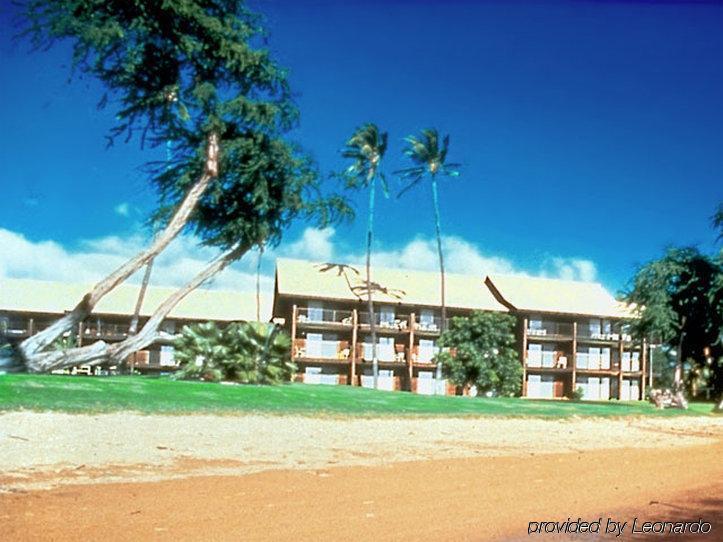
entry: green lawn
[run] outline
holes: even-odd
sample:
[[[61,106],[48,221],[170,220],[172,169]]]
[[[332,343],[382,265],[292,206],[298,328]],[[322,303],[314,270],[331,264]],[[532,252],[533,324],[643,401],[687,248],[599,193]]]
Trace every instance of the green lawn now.
[[[246,412],[363,415],[470,415],[531,417],[677,415],[710,415],[712,404],[693,404],[689,411],[657,411],[648,403],[626,402],[569,402],[500,398],[430,397],[407,393],[376,391],[345,386],[316,386],[297,384],[274,386],[228,386],[210,383],[175,381],[165,378],[119,376],[104,377],[18,375],[0,375],[0,411],[24,409],[76,412],[104,412],[128,410],[150,413],[240,413]]]

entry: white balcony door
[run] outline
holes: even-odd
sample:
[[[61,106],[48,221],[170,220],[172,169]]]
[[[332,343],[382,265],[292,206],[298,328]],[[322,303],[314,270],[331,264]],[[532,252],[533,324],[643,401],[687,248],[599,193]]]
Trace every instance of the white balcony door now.
[[[160,349],[160,366],[175,366],[174,351],[174,347],[170,346],[162,345]]]
[[[304,374],[303,381],[306,384],[321,384],[321,367],[307,367]]]
[[[554,359],[555,355],[555,346],[550,344],[543,345],[542,358],[542,367],[554,367],[555,361]]]
[[[539,398],[541,397],[540,393],[541,375],[528,375],[527,388],[527,396],[533,398]]]
[[[321,346],[321,357],[326,358],[332,359],[336,359],[338,352],[338,346],[337,335],[333,334],[325,334],[324,339]]]
[[[628,352],[623,352],[622,356],[621,365],[621,369],[624,371],[630,371],[631,363],[631,354],[628,350]]]
[[[599,369],[601,362],[601,349],[598,347],[589,347],[588,369]]]
[[[580,349],[576,355],[576,367],[580,369],[587,369],[589,364],[589,351],[586,349]]]
[[[590,400],[600,400],[600,379],[597,377],[589,377],[587,389],[584,398]]]
[[[589,320],[588,326],[588,330],[591,337],[599,337],[601,334],[601,319],[594,318]]]
[[[385,361],[389,362],[394,361],[394,337],[378,337],[378,359],[381,361]]]
[[[640,371],[640,353],[638,352],[633,352],[632,355],[631,366],[631,370],[634,371]]]
[[[435,354],[435,340],[421,339],[419,340],[418,357],[417,361],[424,362],[431,362]]]
[[[528,350],[527,354],[528,356],[527,363],[529,367],[541,367],[542,363],[542,344],[528,344]]]
[[[599,396],[600,400],[610,400],[610,377],[605,377],[601,379],[600,388],[600,392]]]
[[[323,322],[323,303],[319,301],[309,301],[308,308],[308,320],[315,322]]]
[[[609,347],[601,348],[600,361],[600,369],[610,369],[611,355],[611,350]]]
[[[418,375],[417,382],[417,393],[424,395],[434,395],[435,391],[435,384],[434,373],[431,371],[420,371]]]
[[[311,358],[322,358],[322,350],[323,346],[322,335],[321,333],[307,333],[306,338],[306,357]]]

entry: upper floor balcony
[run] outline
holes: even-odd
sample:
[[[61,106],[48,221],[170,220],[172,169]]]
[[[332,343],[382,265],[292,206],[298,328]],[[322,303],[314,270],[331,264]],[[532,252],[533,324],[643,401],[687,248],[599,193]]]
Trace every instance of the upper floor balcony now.
[[[296,322],[301,325],[320,326],[335,326],[342,327],[347,326],[351,327],[353,324],[353,311],[349,310],[330,309],[311,307],[298,307],[296,310]]]
[[[573,323],[559,322],[548,320],[528,320],[526,332],[529,338],[553,339],[564,340],[572,340],[573,336]]]
[[[408,331],[409,327],[410,316],[406,314],[396,314],[393,312],[383,311],[375,312],[374,317],[375,328],[383,332],[390,331]],[[358,315],[359,326],[366,328],[370,328],[370,321],[371,323],[370,313],[366,312],[359,312]]]

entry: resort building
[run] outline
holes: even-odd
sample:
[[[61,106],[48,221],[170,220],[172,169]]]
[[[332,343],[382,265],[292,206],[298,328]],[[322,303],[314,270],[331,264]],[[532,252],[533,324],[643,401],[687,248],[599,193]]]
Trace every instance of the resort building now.
[[[484,276],[446,274],[447,317],[462,316],[476,310],[506,312],[517,316],[520,359],[524,371],[523,396],[539,398],[572,397],[575,390],[581,387],[584,399],[601,400],[612,398],[636,400],[644,396],[645,343],[636,343],[623,326],[623,319],[629,316],[624,306],[599,284],[518,276]],[[292,339],[292,359],[299,367],[298,380],[309,383],[338,384],[372,387],[372,353],[364,266],[359,266],[281,259],[277,262],[273,308],[274,320],[288,330]],[[433,361],[442,327],[439,300],[439,277],[437,273],[375,267],[372,273],[379,368],[378,388],[390,390],[406,390],[424,394],[455,393],[455,388],[441,378]]]
[[[92,288],[93,284],[79,284],[23,279],[0,279],[0,336],[11,342],[18,342],[47,327],[57,319],[74,308],[80,299]],[[176,333],[186,324],[210,321],[221,323],[256,320],[256,302],[254,294],[197,289],[182,300],[163,323],[160,330],[172,334]],[[66,334],[67,346],[84,346],[99,340],[112,343],[124,340],[129,334],[131,321],[139,295],[140,285],[121,284],[100,301],[91,317],[82,322],[74,332]],[[129,368],[145,372],[171,371],[175,368],[173,345],[160,343],[138,353],[129,362]],[[176,289],[148,286],[140,312],[139,329],[153,312]],[[262,320],[270,320],[270,307],[262,302]]]

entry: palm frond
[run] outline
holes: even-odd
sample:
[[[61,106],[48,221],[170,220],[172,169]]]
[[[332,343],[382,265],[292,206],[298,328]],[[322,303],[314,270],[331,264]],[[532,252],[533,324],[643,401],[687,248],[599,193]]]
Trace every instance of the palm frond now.
[[[424,176],[420,175],[415,178],[397,194],[397,198],[400,198],[402,195],[415,186],[422,180],[423,177]]]

